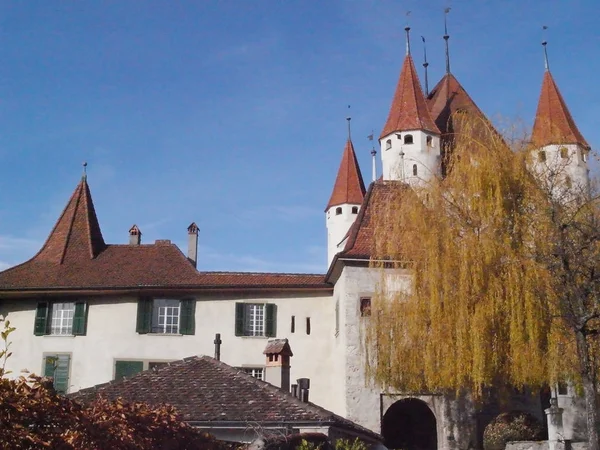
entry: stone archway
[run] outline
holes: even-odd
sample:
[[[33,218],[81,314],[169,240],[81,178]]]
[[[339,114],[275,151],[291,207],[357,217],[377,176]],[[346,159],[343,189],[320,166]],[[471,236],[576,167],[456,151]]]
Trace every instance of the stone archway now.
[[[382,419],[382,434],[387,448],[392,449],[415,450],[437,450],[437,426],[435,416],[429,407],[424,401],[414,398],[408,398],[397,401],[388,408]]]

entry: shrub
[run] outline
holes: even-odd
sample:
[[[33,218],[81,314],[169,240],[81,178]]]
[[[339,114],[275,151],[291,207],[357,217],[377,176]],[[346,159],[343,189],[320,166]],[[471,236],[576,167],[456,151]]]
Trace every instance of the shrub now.
[[[489,423],[485,429],[483,437],[483,442],[484,450],[503,450],[508,442],[515,441],[535,441],[543,439],[544,429],[538,420],[530,414],[519,411],[513,411],[500,414]]]

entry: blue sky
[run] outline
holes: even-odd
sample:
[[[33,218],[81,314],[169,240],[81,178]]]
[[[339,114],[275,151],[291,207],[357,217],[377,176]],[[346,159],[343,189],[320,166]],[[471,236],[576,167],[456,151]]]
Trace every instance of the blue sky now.
[[[490,118],[531,126],[543,75],[542,26],[546,24],[551,70],[581,131],[595,150],[600,145],[600,94],[596,81],[600,68],[600,4],[597,0],[395,1],[377,0],[277,1],[273,0],[181,1],[39,1],[3,1],[0,7],[0,269],[24,261],[40,248],[81,177],[81,162],[88,161],[88,179],[106,242],[127,243],[129,227],[136,222],[143,234],[143,243],[169,238],[185,250],[187,225],[194,220],[200,226],[199,270],[326,272],[326,233],[323,209],[329,198],[345,142],[347,106],[351,105],[353,140],[366,182],[370,181],[370,144],[366,138],[373,129],[378,136],[386,118],[404,54],[405,11],[409,11],[415,62],[421,64],[421,34],[427,38],[431,87],[443,76],[443,9],[448,5],[452,71],[481,108]]]

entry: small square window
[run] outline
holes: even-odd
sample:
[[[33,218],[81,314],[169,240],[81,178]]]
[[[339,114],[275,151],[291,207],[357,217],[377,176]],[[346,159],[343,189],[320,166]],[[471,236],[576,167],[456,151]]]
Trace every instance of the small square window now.
[[[361,317],[367,317],[371,316],[371,298],[369,297],[364,297],[360,298],[360,313]]]
[[[241,367],[240,370],[250,375],[255,378],[259,379],[260,380],[264,380],[264,368],[260,367]]]

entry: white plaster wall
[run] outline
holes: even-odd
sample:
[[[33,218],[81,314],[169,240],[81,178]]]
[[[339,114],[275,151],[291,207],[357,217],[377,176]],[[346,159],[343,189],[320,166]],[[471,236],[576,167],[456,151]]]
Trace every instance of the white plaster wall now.
[[[565,439],[576,441],[587,439],[587,433],[586,410],[585,401],[583,397],[577,394],[575,386],[572,384],[567,385],[567,395],[556,394],[558,407],[563,408],[562,420],[563,418],[563,434]]]
[[[266,357],[262,354],[269,338],[255,337],[236,337],[234,332],[235,320],[235,303],[239,301],[273,303],[277,305],[277,338],[288,338],[294,355],[291,359],[291,379],[293,384],[297,378],[311,378],[310,401],[338,413],[343,411],[344,398],[335,398],[333,365],[334,317],[335,304],[332,295],[289,294],[269,295],[262,294],[198,296],[196,308],[196,331],[194,336],[141,334],[136,333],[137,298],[90,298],[87,332],[86,336],[67,337],[53,336],[33,336],[36,300],[0,300],[0,313],[8,318],[17,329],[11,336],[13,354],[7,365],[17,376],[22,369],[41,374],[44,353],[68,353],[72,354],[69,392],[113,380],[115,359],[134,360],[171,361],[194,355],[214,355],[214,333],[222,333],[221,360],[233,366],[253,365],[264,366]],[[296,333],[290,333],[291,315],[296,319]],[[306,334],[306,317],[311,318],[311,335]]]
[[[441,173],[441,162],[440,141],[439,136],[418,130],[411,130],[391,134],[385,137],[380,140],[383,175],[383,180],[403,180],[412,185],[419,185],[429,181],[432,177]],[[413,144],[403,144],[405,134],[411,134],[413,137]],[[427,136],[432,136],[432,145],[428,146],[426,142]],[[417,164],[417,177],[413,176],[413,165]],[[391,139],[391,148],[387,149],[387,141]],[[401,151],[404,153],[403,164],[400,155]],[[397,138],[400,134],[401,139]]]
[[[567,144],[565,145],[550,145],[534,150],[531,160],[534,171],[550,180],[557,180],[552,182],[560,185],[555,188],[556,195],[562,195],[563,189],[567,190],[564,181],[567,176],[572,180],[572,188],[567,188],[576,193],[581,192],[587,193],[590,188],[589,170],[588,161],[589,156],[588,151],[581,146],[576,144]],[[562,158],[560,148],[567,148],[567,158]],[[541,151],[545,152],[546,157],[546,161],[540,161],[539,155]]]
[[[331,207],[326,212],[327,243],[328,253],[327,267],[329,267],[335,255],[344,248],[345,242],[341,242],[356,219],[361,205],[357,204],[344,204]],[[342,208],[342,214],[336,215],[336,208]],[[352,208],[354,207],[358,208],[356,213],[352,213]]]

